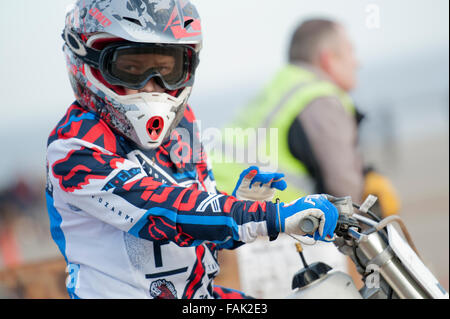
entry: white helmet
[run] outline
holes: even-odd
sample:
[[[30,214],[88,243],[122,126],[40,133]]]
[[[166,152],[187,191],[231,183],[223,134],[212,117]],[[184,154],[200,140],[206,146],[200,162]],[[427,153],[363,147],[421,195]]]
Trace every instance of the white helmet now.
[[[145,149],[152,149],[160,146],[163,141],[179,123],[183,117],[187,101],[190,95],[199,58],[202,40],[200,19],[195,7],[187,0],[78,0],[67,15],[63,37],[65,41],[64,47],[71,83],[78,101],[83,107],[95,112],[113,129]],[[151,79],[164,89],[164,93],[155,92],[126,95],[124,88],[140,91]]]

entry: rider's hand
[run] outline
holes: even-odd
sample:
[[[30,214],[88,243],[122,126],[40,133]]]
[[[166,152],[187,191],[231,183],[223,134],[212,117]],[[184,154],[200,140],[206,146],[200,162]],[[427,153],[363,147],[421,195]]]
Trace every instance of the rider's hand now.
[[[242,172],[235,188],[232,194],[235,197],[240,200],[265,201],[272,201],[276,191],[276,189],[283,190],[287,187],[287,183],[283,180],[284,174],[280,173],[274,173],[260,172],[258,167],[252,166]]]
[[[315,240],[328,241],[332,240],[334,236],[334,231],[336,227],[338,218],[338,212],[336,207],[323,195],[310,195],[296,200],[288,204],[280,203],[278,208],[279,214],[279,220],[276,221],[276,227],[282,232],[305,236],[306,234],[301,231],[299,224],[302,219],[307,216],[312,216],[320,219],[319,226],[313,236]]]

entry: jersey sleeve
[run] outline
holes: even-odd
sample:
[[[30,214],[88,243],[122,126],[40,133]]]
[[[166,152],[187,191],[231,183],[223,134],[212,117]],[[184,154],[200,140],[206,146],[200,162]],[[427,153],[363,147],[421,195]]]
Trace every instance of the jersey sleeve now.
[[[215,243],[224,248],[233,248],[242,243],[254,241],[258,235],[276,237],[278,232],[275,227],[276,205],[271,202],[240,201],[233,197],[218,193],[210,193],[198,190],[195,186],[188,188],[172,184],[163,184],[145,173],[138,164],[123,157],[105,147],[106,143],[99,144],[75,137],[55,139],[49,144],[47,154],[48,178],[52,186],[53,193],[58,192],[59,204],[74,208],[74,213],[80,210],[106,223],[138,237],[152,241],[172,241],[181,246],[196,246],[206,241]]]

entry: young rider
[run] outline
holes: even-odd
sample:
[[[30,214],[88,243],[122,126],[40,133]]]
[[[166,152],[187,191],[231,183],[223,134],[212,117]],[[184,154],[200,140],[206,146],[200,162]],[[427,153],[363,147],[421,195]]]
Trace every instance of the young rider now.
[[[69,275],[67,287],[71,298],[245,298],[243,293],[214,285],[214,277],[220,272],[216,253],[221,249],[232,249],[264,235],[274,240],[280,232],[303,235],[297,224],[304,216],[313,215],[321,219],[319,230],[314,235],[315,239],[326,240],[332,238],[337,219],[337,210],[324,196],[316,195],[301,198],[289,204],[272,202],[274,188],[286,188],[281,174],[260,173],[257,167],[252,167],[241,174],[233,197],[218,191],[201,142],[193,111],[187,104],[194,80],[202,42],[200,19],[195,7],[187,0],[156,1],[152,0],[79,0],[67,14],[64,34],[64,51],[76,100],[50,134],[47,149],[47,167],[48,173],[46,195],[52,236],[67,262]]]

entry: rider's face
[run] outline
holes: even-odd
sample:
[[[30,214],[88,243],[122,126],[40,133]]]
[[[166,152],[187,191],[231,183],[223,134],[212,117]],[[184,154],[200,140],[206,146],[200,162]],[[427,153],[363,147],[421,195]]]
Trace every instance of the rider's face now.
[[[140,74],[150,69],[155,69],[159,71],[161,75],[166,75],[171,73],[175,66],[175,59],[170,56],[155,54],[137,54],[135,55],[129,55],[120,57],[116,63],[117,68],[121,69],[121,70],[130,74]],[[139,90],[124,88],[127,95],[141,93],[150,93],[154,92],[161,93],[165,92],[165,89],[158,85],[154,78],[151,78],[143,88]]]

